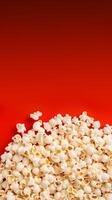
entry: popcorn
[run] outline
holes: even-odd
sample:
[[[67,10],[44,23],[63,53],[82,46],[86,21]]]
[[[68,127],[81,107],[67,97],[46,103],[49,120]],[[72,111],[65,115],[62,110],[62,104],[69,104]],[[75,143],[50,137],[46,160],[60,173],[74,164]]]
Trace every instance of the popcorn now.
[[[61,199],[61,192],[56,192],[54,196],[54,199],[57,200]]]
[[[39,131],[41,126],[41,122],[40,121],[36,121],[35,123],[34,121],[33,128],[34,131]]]
[[[84,188],[84,192],[87,193],[91,193],[91,187],[89,186],[85,186]]]
[[[5,148],[5,152],[0,157],[0,200],[69,200],[73,200],[77,199],[82,200],[112,200],[112,126],[107,125],[103,128],[100,128],[100,123],[87,115],[87,112],[83,112],[79,117],[72,117],[67,114],[63,116],[59,114],[47,122],[43,122],[39,119],[43,114],[39,111],[30,114],[30,118],[34,119],[35,121],[32,126],[32,129],[27,131],[25,125],[20,123],[16,125],[17,130],[17,134],[12,138],[12,142]],[[47,136],[46,132],[50,132],[51,134]]]
[[[33,120],[38,120],[40,116],[41,118],[42,114],[40,111],[37,111],[35,112],[31,114],[30,113],[30,118],[35,119]]]
[[[25,125],[23,124],[18,123],[16,126],[18,133],[24,133],[26,130]]]
[[[33,168],[32,172],[36,175],[40,174],[39,173],[39,168],[35,167],[36,168]]]
[[[112,193],[109,193],[107,196],[107,200],[112,200]]]
[[[77,191],[77,197],[78,197],[82,200],[84,195],[84,191],[80,189],[80,190]]]
[[[51,126],[49,122],[44,122],[43,125],[44,125],[44,129],[48,131],[48,132],[51,131]]]
[[[19,184],[17,182],[13,182],[10,187],[12,190],[13,191],[16,193],[18,193],[19,189]]]
[[[95,129],[99,129],[100,127],[100,122],[98,121],[94,121],[93,124],[93,126]]]
[[[105,155],[102,155],[102,159],[101,157],[102,162],[107,163],[109,160],[109,156]]]
[[[18,163],[16,167],[17,171],[21,172],[24,168],[24,166],[22,162]]]
[[[33,187],[33,191],[35,194],[39,194],[40,190],[41,192],[39,185],[35,184]]]
[[[15,200],[15,197],[13,193],[9,191],[6,196],[6,199],[9,200]]]
[[[95,189],[95,194],[97,197],[101,196],[101,190],[99,189]]]
[[[24,194],[30,196],[31,191],[30,187],[25,187],[24,190]]]

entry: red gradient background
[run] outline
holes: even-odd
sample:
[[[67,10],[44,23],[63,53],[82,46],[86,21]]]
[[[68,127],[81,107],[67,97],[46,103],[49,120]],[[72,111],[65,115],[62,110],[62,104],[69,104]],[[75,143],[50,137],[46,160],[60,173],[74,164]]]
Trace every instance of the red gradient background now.
[[[88,114],[93,116],[97,119],[101,120],[102,124],[108,123],[112,124],[112,4],[108,1],[80,1],[44,1],[30,1],[29,3],[24,1],[4,1],[0,1],[0,152],[2,152],[5,146],[10,140],[15,131],[15,124],[18,122],[27,122],[27,126],[30,123],[27,119],[28,114],[34,111],[39,110],[43,112],[43,120],[46,120],[58,113],[68,113],[72,115],[77,115],[86,110]]]

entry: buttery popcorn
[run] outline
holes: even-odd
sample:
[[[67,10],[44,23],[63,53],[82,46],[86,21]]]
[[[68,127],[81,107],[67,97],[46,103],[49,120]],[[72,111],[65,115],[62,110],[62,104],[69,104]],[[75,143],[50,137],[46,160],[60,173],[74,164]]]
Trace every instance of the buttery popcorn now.
[[[0,157],[0,200],[96,200],[112,200],[112,126],[107,125],[103,128],[100,127],[100,122],[95,120],[84,112],[78,117],[72,117],[67,114],[63,116],[59,114],[47,122],[43,122],[39,119],[43,114],[39,111],[29,115],[36,122],[34,122],[31,130],[26,131],[25,125],[20,123],[16,125],[17,130],[17,134],[12,138],[12,142],[5,148],[5,152]]]

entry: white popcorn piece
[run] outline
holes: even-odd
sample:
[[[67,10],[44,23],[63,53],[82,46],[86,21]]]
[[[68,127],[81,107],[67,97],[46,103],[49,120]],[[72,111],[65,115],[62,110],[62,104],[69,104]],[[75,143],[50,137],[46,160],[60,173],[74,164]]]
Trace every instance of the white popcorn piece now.
[[[9,191],[8,193],[7,191],[6,199],[9,200],[16,200],[14,194],[13,193]]]
[[[24,133],[26,130],[26,128],[24,124],[22,124],[18,123],[16,126],[18,134],[19,133]]]
[[[56,192],[54,196],[54,199],[57,200],[61,199],[61,195],[62,197],[61,192]]]
[[[51,131],[51,126],[49,122],[44,122],[43,125],[45,130],[49,131],[47,132]]]
[[[12,191],[15,191],[13,192],[18,193],[19,189],[19,184],[17,182],[13,182],[10,187],[11,187]]]
[[[41,121],[38,121],[34,122],[33,127],[34,132],[35,131],[39,131],[42,124]]]
[[[101,196],[101,190],[99,189],[95,189],[95,192],[94,192],[97,197]]]
[[[95,129],[99,129],[100,127],[100,122],[98,121],[94,121],[93,124],[93,126]]]
[[[91,193],[91,187],[89,186],[85,186],[84,189],[85,193]]]
[[[84,193],[85,192],[81,189],[77,191],[77,198],[78,196],[80,200],[83,200]]]
[[[103,129],[105,135],[106,133],[107,135],[112,133],[112,127],[107,124],[106,125]]]
[[[29,187],[25,187],[24,190],[24,194],[30,196],[31,190],[31,188]]]
[[[38,111],[35,112],[31,114],[30,113],[30,118],[34,119],[32,120],[37,120],[42,116],[42,112]]]
[[[107,200],[112,200],[112,193],[109,193],[107,196]]]
[[[40,190],[41,192],[39,185],[35,184],[33,187],[33,190],[36,195],[39,194]]]
[[[38,175],[39,173],[39,168],[35,167],[34,169],[33,167],[32,173],[33,171],[34,175]]]
[[[22,162],[18,163],[17,164],[16,168],[20,173],[24,168],[24,166]]]

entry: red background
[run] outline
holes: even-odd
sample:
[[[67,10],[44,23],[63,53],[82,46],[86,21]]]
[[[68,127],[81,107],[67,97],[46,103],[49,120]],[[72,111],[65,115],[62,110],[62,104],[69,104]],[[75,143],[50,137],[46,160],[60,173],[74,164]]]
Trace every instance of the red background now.
[[[29,113],[38,110],[42,111],[44,115],[42,119],[46,120],[58,113],[68,113],[72,115],[77,115],[86,110],[88,114],[93,116],[101,121],[103,126],[106,122],[112,124],[112,40],[112,6],[109,0],[101,1],[62,1],[45,1],[41,0],[28,2],[22,1],[4,1],[0,1],[0,152],[2,152],[6,144],[10,141],[11,137],[14,133],[15,124],[18,122],[25,122]]]

